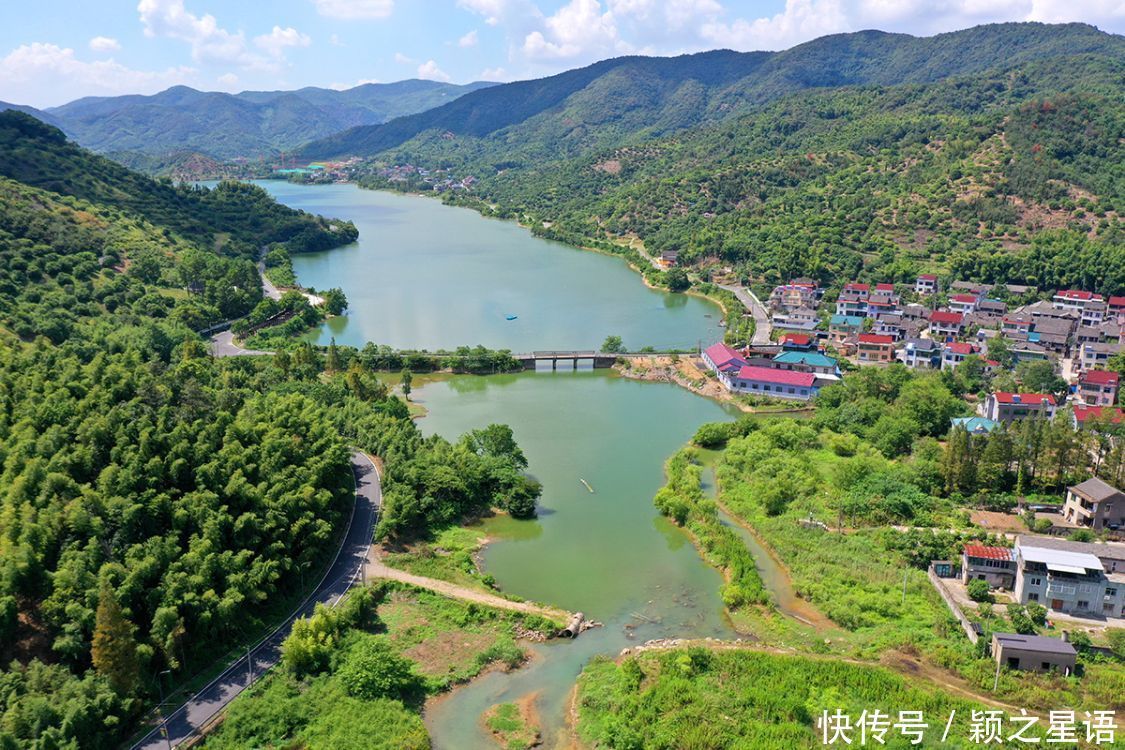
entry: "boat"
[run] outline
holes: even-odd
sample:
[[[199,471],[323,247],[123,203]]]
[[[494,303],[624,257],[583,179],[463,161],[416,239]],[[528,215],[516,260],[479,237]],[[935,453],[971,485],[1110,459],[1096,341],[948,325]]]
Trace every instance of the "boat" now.
[[[594,489],[586,479],[580,477],[580,482],[586,487],[591,494],[594,494]]]
[[[516,315],[507,315],[506,318],[507,321],[512,321],[517,319],[519,317]]]

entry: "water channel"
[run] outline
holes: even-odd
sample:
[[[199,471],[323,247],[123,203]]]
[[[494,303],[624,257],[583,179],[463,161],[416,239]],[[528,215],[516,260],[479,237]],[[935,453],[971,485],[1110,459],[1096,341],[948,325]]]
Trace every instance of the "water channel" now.
[[[582,667],[591,658],[660,637],[733,637],[719,598],[720,575],[703,563],[685,534],[659,516],[651,500],[662,482],[662,464],[704,422],[733,418],[729,409],[669,384],[630,381],[609,370],[453,377],[417,387],[412,396],[429,410],[419,424],[424,432],[454,438],[468,430],[496,422],[510,424],[544,490],[538,520],[494,519],[480,529],[494,540],[483,552],[484,566],[505,592],[579,612],[605,624],[575,640],[537,645],[529,665],[513,673],[492,672],[432,704],[425,716],[436,749],[494,748],[479,719],[492,704],[534,696],[548,749],[564,746],[569,694]],[[326,326],[319,339],[361,346],[368,340],[404,347],[450,347],[476,343],[515,350],[593,348],[608,334],[621,335],[630,346],[694,346],[697,340],[718,338],[717,310],[705,300],[650,291],[621,261],[537,239],[513,224],[487,220],[429,199],[358,190],[351,185],[303,186],[271,181],[262,184],[287,205],[357,222],[361,241],[350,247],[294,259],[300,283],[318,288],[342,286],[352,304],[346,318]],[[763,566],[773,564],[759,545]],[[520,314],[517,322],[503,319],[508,312]]]

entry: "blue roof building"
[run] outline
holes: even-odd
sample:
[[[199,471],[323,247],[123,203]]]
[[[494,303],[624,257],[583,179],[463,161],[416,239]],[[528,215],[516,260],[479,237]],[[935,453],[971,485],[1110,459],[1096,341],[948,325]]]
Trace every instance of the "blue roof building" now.
[[[998,427],[1000,423],[980,416],[973,417],[953,418],[950,425],[954,428],[960,426],[973,435],[981,435],[990,433]]]

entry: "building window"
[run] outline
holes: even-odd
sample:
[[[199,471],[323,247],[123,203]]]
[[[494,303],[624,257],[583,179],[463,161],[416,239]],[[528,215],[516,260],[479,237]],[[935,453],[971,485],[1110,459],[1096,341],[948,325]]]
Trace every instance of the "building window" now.
[[[1105,588],[1105,596],[1112,597],[1116,596],[1117,592],[1116,588],[1110,587]]]
[[[1041,667],[1043,671],[1047,671],[1051,669],[1052,665],[1048,662],[1041,662]]]
[[[1089,609],[1089,602],[1084,600],[1079,600],[1076,605],[1078,609]]]
[[[1007,657],[1007,667],[1014,669],[1019,669],[1019,657]]]
[[[1031,585],[1039,586],[1042,582],[1042,579],[1038,577],[1031,577],[1030,580]]]
[[[1036,593],[1030,593],[1028,596],[1028,600],[1032,602],[1038,602],[1040,596]]]

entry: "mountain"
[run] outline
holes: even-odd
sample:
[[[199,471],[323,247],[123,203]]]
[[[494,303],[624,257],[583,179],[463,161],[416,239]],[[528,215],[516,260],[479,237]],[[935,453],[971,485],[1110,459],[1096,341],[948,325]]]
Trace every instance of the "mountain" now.
[[[376,188],[427,190],[434,188],[416,173],[386,170],[384,166],[410,164],[476,180],[470,189],[444,193],[444,200],[522,222],[539,235],[627,255],[638,268],[651,267],[635,248],[657,255],[668,249],[703,276],[731,274],[768,287],[781,280],[808,275],[828,287],[852,279],[908,282],[922,270],[985,282],[1023,283],[1044,289],[1074,287],[1121,295],[1125,288],[1125,70],[1125,39],[1079,25],[1024,24],[983,27],[927,39],[870,32],[829,37],[777,54],[708,53],[680,59],[615,61],[528,85],[552,92],[555,103],[526,118],[511,105],[483,106],[513,90],[502,86],[469,95],[443,108],[341,136],[380,147],[411,135],[356,170],[357,183]]]
[[[572,156],[611,144],[655,136],[743,114],[779,98],[803,90],[840,86],[920,84],[1066,54],[1121,54],[1125,40],[1083,24],[1053,25],[1027,23],[990,25],[926,38],[872,31],[827,36],[781,52],[749,52],[715,51],[670,58],[621,57],[543,79],[505,84],[470,93],[446,105],[377,125],[361,126],[312,142],[299,151],[303,157],[320,158],[344,155],[373,155],[400,145],[428,131],[475,138],[493,138],[528,156],[541,157],[561,152]]]
[[[0,101],[0,112],[12,110],[25,113],[43,122],[58,128],[62,129],[61,122],[52,115],[48,113],[29,106],[16,104]]]
[[[438,106],[491,84],[479,82],[461,86],[431,81],[412,80],[389,84],[366,84],[342,91],[309,87],[294,91],[226,93],[203,92],[184,86],[176,86],[151,96],[86,97],[42,112],[24,110],[67,131],[79,144],[100,152],[134,152],[144,154],[165,154],[175,152],[192,152],[218,159],[251,158],[275,154],[306,142],[354,126],[373,124]]]

